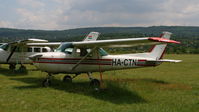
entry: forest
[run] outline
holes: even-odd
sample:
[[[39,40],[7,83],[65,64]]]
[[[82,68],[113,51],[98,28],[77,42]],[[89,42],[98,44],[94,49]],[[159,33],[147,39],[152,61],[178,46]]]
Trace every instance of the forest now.
[[[84,39],[84,38],[89,32],[94,31],[99,32],[101,33],[99,39],[98,37],[99,40],[110,39],[130,38],[134,38],[150,36],[158,36],[164,31],[168,31],[173,33],[172,35],[172,39],[175,40],[179,41],[182,43],[180,45],[172,44],[168,45],[167,53],[184,54],[198,54],[199,52],[199,27],[185,26],[153,26],[149,27],[98,27],[86,28],[82,28],[63,30],[32,30],[16,29],[4,28],[0,28],[0,43],[6,43],[29,38],[34,38],[45,39],[54,42],[63,41],[61,42],[74,41],[80,41]],[[139,46],[137,47],[131,48],[107,49],[111,52],[138,52],[147,51],[148,48],[149,50],[149,46]]]

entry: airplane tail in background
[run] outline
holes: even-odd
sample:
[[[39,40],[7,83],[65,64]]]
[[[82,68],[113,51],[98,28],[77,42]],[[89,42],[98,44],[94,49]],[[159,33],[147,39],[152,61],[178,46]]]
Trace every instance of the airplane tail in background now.
[[[159,60],[163,58],[164,52],[165,54],[167,44],[162,44],[158,45],[154,45],[151,49],[149,54],[151,58],[152,57],[157,60]],[[170,37],[172,33],[168,32],[163,32],[160,37],[161,38],[171,39],[170,38]]]
[[[93,41],[97,40],[98,36],[99,38],[100,33],[98,32],[90,32],[85,38],[83,41]]]

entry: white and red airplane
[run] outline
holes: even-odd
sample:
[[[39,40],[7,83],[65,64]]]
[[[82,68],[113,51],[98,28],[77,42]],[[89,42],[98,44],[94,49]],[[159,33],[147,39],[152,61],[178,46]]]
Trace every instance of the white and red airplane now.
[[[62,42],[50,42],[50,44],[47,40],[39,39],[29,39],[25,40],[20,40],[15,42],[7,43],[1,43],[0,48],[0,64],[9,64],[9,68],[10,70],[14,70],[16,68],[16,64],[20,64],[21,65],[19,69],[20,70],[26,70],[26,67],[22,64],[32,64],[32,59],[31,61],[28,57],[30,56],[38,53],[51,52],[53,51],[53,48],[57,48],[61,43]],[[97,38],[99,34],[98,32],[90,32],[86,38],[90,38],[91,36],[95,38]],[[48,46],[49,45],[51,46]]]
[[[91,72],[100,72],[100,73],[105,71],[125,69],[138,68],[155,66],[159,65],[163,62],[179,62],[182,60],[177,60],[163,59],[163,55],[166,49],[167,43],[174,43],[178,44],[181,43],[170,39],[171,33],[167,32],[163,32],[160,37],[154,37],[132,38],[124,39],[102,40],[95,40],[98,38],[93,38],[92,36],[88,36],[84,41],[78,42],[67,42],[63,43],[59,46],[55,52],[40,53],[33,55],[29,57],[33,62],[36,67],[42,71],[49,73],[47,77],[43,82],[43,86],[49,86],[51,83],[50,77],[54,74],[61,73],[74,74],[76,75],[72,77],[67,74],[63,79],[63,81],[70,82],[77,76],[82,73],[87,73],[90,80],[91,80],[90,84],[93,86],[100,86],[100,81],[91,77]],[[110,55],[101,48],[106,47],[129,47],[136,46],[139,45],[154,45],[150,52],[133,54]]]

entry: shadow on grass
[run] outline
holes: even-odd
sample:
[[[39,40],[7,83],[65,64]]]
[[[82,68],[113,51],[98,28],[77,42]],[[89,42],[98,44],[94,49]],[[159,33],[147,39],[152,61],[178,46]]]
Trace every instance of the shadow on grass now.
[[[153,83],[160,84],[170,84],[168,82],[161,80],[154,79],[150,78],[143,78],[137,79],[128,78],[124,79],[113,79],[113,81],[120,82],[138,82],[136,81],[141,82]]]
[[[27,75],[28,73],[27,69],[26,71],[15,70],[11,70],[3,68],[0,68],[0,74],[8,76],[16,76]]]
[[[80,82],[68,83],[64,83],[59,80],[54,79],[52,80],[53,84],[49,87],[55,89],[60,90],[71,93],[84,95],[93,97],[94,98],[101,100],[108,101],[115,104],[125,104],[140,103],[144,103],[147,101],[140,96],[134,91],[130,91],[125,85],[122,85],[112,81],[110,82],[105,81],[106,85],[106,89],[98,91],[96,91],[92,88],[90,88],[89,83],[90,82]],[[29,86],[24,86],[16,87],[14,88],[21,89],[28,89],[41,88],[41,82],[44,80],[40,78],[11,78],[11,80],[15,80],[23,82],[30,84]]]

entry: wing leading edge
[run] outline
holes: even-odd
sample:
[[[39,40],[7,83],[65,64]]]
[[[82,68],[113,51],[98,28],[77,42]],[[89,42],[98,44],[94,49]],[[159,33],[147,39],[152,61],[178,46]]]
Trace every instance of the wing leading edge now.
[[[131,47],[141,45],[151,45],[155,44],[170,43],[175,43],[179,44],[180,42],[164,38],[156,37],[146,37],[142,38],[136,38],[120,39],[105,40],[89,41],[77,42],[73,42],[73,45],[77,47],[84,47],[82,48],[86,47],[88,48],[99,47]]]

